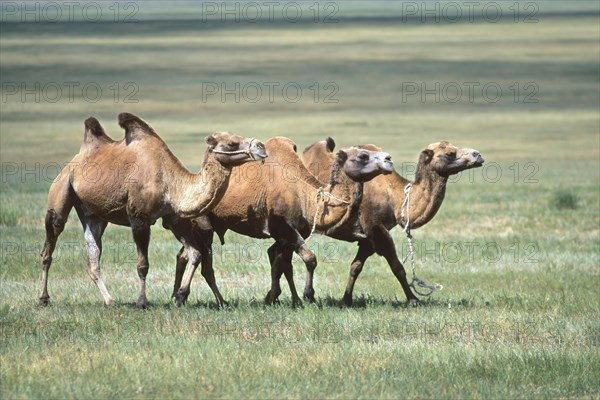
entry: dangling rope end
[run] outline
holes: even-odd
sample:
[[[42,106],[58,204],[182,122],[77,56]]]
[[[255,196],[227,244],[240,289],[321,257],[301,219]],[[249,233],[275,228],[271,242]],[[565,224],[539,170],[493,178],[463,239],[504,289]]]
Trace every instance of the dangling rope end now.
[[[442,285],[436,283],[432,285],[428,284],[424,281],[416,276],[414,257],[414,250],[412,240],[412,236],[410,228],[410,192],[412,187],[412,183],[408,183],[404,188],[405,198],[401,210],[401,224],[403,224],[404,228],[403,230],[407,237],[408,243],[408,253],[404,259],[403,264],[410,257],[412,273],[412,280],[409,286],[419,295],[425,297],[430,296],[435,291],[439,291],[443,289]],[[426,291],[418,291],[420,290],[417,288],[426,289]]]

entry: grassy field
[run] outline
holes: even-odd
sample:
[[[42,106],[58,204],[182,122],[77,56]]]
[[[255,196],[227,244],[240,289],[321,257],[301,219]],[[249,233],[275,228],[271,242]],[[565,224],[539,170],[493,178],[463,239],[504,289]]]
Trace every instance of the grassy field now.
[[[330,2],[337,5],[338,23],[276,21],[253,23],[203,22],[197,6],[184,3],[168,8],[140,3],[136,23],[75,21],[15,23],[2,19],[0,41],[0,157],[2,166],[0,200],[0,398],[600,398],[600,152],[598,4],[579,1],[567,9],[562,2],[536,2],[535,22],[512,18],[508,3],[500,2],[505,17],[494,24],[483,19],[458,23],[404,20],[400,3]],[[80,148],[85,117],[97,116],[113,138],[123,137],[115,116],[122,111],[134,112],[149,121],[190,169],[198,170],[204,149],[203,137],[216,130],[229,130],[262,139],[283,134],[294,139],[300,148],[331,135],[341,147],[369,141],[392,153],[398,171],[410,177],[421,148],[440,139],[480,150],[486,160],[484,167],[462,175],[449,184],[444,205],[433,221],[415,233],[418,275],[445,286],[417,308],[407,308],[402,291],[382,258],[372,256],[357,283],[353,308],[341,308],[341,299],[356,246],[316,236],[311,243],[320,260],[316,275],[317,304],[293,309],[284,284],[281,305],[266,308],[261,304],[270,282],[266,249],[271,244],[228,233],[226,245],[213,244],[216,274],[222,293],[232,306],[220,311],[199,273],[187,306],[178,309],[170,301],[178,243],[158,223],[152,230],[148,292],[151,307],[145,311],[136,310],[137,282],[135,247],[128,228],[109,226],[104,236],[103,277],[119,307],[107,309],[85,271],[85,247],[79,222],[73,213],[59,242],[50,276],[51,307],[37,308],[46,197],[52,179]],[[297,286],[303,283],[304,265],[295,257]],[[402,232],[392,231],[402,255],[407,254]]]

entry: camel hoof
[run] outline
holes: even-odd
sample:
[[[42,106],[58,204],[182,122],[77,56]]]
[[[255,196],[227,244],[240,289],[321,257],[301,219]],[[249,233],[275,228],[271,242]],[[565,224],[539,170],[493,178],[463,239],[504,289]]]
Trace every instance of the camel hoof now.
[[[49,297],[44,297],[46,298],[39,298],[39,306],[41,306],[45,307],[49,305],[50,304]]]
[[[177,307],[180,307],[186,304],[188,296],[189,296],[189,290],[187,293],[183,292],[178,292],[173,294],[172,296],[175,300]]]
[[[309,291],[305,291],[303,294],[303,298],[310,303],[316,303],[314,295],[315,293],[314,289]]]
[[[344,295],[343,300],[343,305],[346,307],[352,307],[353,303],[353,301],[352,296]]]
[[[228,302],[224,300],[220,300],[217,304],[218,304],[219,309],[224,309],[229,307],[229,302]]]
[[[279,304],[278,295],[276,296],[273,295],[271,291],[269,291],[265,297],[265,305],[270,305]]]
[[[145,296],[140,296],[136,303],[136,307],[139,309],[147,309],[149,304]]]
[[[409,299],[408,304],[411,307],[416,307],[420,305],[420,301],[419,300],[415,298],[416,299]]]
[[[173,296],[175,300],[175,303],[177,307],[181,307],[181,306],[185,305],[187,298],[184,296],[180,294],[177,294]]]
[[[299,298],[292,298],[292,307],[295,308],[304,308],[304,305],[301,299]]]
[[[109,300],[105,302],[105,306],[109,308],[116,307],[117,304],[115,300],[111,299],[109,299]]]

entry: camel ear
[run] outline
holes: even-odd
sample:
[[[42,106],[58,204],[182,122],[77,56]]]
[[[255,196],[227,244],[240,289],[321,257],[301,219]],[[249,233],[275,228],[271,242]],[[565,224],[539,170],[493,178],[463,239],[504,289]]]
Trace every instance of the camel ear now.
[[[205,138],[205,141],[211,148],[216,146],[218,143],[217,139],[213,136],[215,135],[210,135]]]
[[[348,155],[344,150],[340,150],[336,155],[337,162],[341,165],[348,159]]]
[[[333,152],[334,149],[336,144],[333,138],[329,137],[327,137],[326,142],[326,147],[329,152]]]
[[[419,164],[424,163],[422,164],[426,164],[429,163],[432,159],[434,154],[433,150],[429,149],[426,149],[421,152],[419,160]]]

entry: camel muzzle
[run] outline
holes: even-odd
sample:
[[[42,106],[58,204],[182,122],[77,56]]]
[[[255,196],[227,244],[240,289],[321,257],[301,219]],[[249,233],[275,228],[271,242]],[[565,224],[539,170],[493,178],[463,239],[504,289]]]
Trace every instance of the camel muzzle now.
[[[257,161],[255,160],[260,160],[264,163],[265,160],[268,156],[268,154],[265,147],[263,143],[254,139],[253,139],[249,147],[248,155],[252,160]]]

